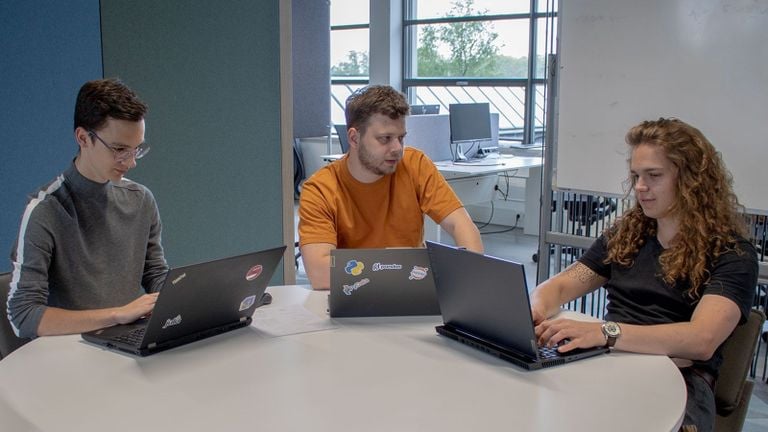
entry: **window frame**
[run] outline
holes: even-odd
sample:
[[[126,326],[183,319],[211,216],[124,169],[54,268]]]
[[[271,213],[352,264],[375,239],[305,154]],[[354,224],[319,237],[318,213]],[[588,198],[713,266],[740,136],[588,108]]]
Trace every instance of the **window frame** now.
[[[523,142],[535,142],[535,102],[536,86],[543,85],[546,89],[546,70],[542,78],[536,77],[537,60],[537,45],[538,25],[541,18],[553,18],[557,16],[557,11],[551,11],[537,12],[539,0],[531,0],[529,11],[525,13],[495,14],[484,16],[449,17],[419,19],[410,17],[415,15],[415,0],[403,0],[403,7],[402,26],[403,30],[402,39],[403,66],[402,73],[402,89],[412,102],[415,97],[414,92],[415,88],[435,86],[450,87],[517,87],[523,89],[525,96],[525,106],[523,124]],[[500,21],[511,21],[513,20],[528,20],[529,30],[528,53],[528,72],[526,78],[514,78],[434,77],[423,78],[414,76],[414,54],[418,48],[417,29],[419,25],[456,23],[457,22]],[[541,122],[546,124],[545,119]]]

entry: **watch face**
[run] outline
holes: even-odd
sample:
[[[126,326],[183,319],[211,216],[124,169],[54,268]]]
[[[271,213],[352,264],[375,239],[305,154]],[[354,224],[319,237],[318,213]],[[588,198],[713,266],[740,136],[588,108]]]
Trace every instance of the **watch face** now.
[[[615,337],[619,335],[620,333],[620,328],[617,323],[613,322],[606,322],[604,325],[605,332],[608,336]]]

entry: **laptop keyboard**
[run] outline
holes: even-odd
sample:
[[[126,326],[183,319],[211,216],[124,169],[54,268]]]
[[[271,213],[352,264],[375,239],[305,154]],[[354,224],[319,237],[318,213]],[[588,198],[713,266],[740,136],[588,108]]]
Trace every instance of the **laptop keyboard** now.
[[[547,359],[558,358],[562,356],[557,350],[557,346],[552,347],[540,346],[538,347],[539,357],[542,359]]]
[[[117,336],[113,338],[114,341],[132,345],[139,345],[143,338],[147,327],[141,327],[132,330],[125,334]]]

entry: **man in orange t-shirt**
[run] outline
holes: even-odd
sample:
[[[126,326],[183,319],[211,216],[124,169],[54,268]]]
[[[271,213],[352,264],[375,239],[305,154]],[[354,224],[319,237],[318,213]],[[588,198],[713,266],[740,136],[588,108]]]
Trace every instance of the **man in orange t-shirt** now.
[[[350,152],[345,157],[319,170],[303,184],[299,209],[299,234],[301,253],[313,289],[328,289],[330,284],[330,251],[336,248],[423,247],[423,215],[426,214],[452,236],[456,244],[477,252],[484,252],[479,231],[453,191],[429,158],[415,148],[404,148],[405,117],[409,112],[409,106],[403,94],[388,86],[373,85],[358,90],[347,99],[345,111]]]

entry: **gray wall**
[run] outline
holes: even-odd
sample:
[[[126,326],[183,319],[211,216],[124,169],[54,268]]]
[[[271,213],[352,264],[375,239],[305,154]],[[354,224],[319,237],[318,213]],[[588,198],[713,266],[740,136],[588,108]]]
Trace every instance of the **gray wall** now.
[[[0,162],[0,271],[10,271],[9,253],[16,239],[21,215],[28,195],[63,171],[70,163],[77,150],[73,135],[73,112],[77,91],[86,80],[102,78],[102,71],[98,0],[3,0],[0,4],[0,97],[0,111],[3,116],[0,126],[3,154]]]
[[[330,9],[328,1],[308,0],[292,0],[292,45],[294,109],[294,137],[328,136],[330,119]]]
[[[220,0],[215,2],[200,0],[174,0],[154,1],[102,0],[104,74],[121,78],[138,92],[149,105],[146,137],[152,148],[130,177],[148,186],[156,196],[164,226],[163,241],[170,265],[180,265],[283,244],[280,124],[279,1]],[[282,282],[282,269],[278,269],[273,282]]]

